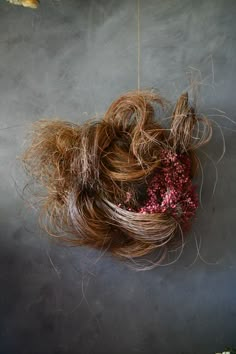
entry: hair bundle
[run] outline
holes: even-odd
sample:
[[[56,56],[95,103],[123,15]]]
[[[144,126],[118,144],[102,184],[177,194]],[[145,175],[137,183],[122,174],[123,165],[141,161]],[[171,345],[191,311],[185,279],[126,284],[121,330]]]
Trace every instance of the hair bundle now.
[[[34,123],[30,144],[23,155],[23,163],[27,172],[47,192],[41,199],[41,218],[49,234],[60,236],[76,245],[86,245],[102,249],[107,249],[117,256],[128,259],[143,256],[159,248],[164,257],[169,248],[180,240],[180,230],[187,230],[196,211],[198,200],[196,190],[191,181],[197,169],[196,150],[211,139],[212,130],[207,118],[197,116],[189,103],[187,93],[180,96],[172,113],[169,127],[165,128],[157,121],[156,114],[157,107],[164,109],[168,103],[162,97],[150,91],[134,91],[123,95],[113,102],[101,120],[92,120],[80,125],[57,120],[42,120]]]

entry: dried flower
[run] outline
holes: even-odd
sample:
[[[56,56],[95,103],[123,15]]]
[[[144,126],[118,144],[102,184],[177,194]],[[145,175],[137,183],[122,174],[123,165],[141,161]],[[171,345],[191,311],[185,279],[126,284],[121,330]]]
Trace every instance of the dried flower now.
[[[147,197],[143,205],[139,207],[137,211],[144,214],[165,213],[175,218],[181,225],[185,229],[189,227],[190,220],[195,214],[198,204],[198,198],[195,186],[193,186],[191,178],[191,162],[190,157],[186,154],[179,154],[175,153],[170,150],[163,150],[160,155],[161,163],[161,167],[157,169],[148,183],[147,192]],[[128,203],[126,199],[125,204]]]

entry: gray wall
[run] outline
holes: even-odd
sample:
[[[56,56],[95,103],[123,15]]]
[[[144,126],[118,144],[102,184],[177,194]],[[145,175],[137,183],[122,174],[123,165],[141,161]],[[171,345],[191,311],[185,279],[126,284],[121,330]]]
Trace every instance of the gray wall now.
[[[191,77],[199,81],[199,112],[208,114],[216,122],[214,139],[201,155],[203,159],[204,179],[202,194],[203,208],[199,209],[197,219],[189,236],[189,240],[179,261],[172,265],[155,269],[149,272],[135,272],[111,257],[89,249],[77,249],[65,248],[48,239],[37,226],[37,217],[22,199],[22,190],[25,180],[16,157],[21,153],[25,136],[30,123],[44,117],[59,117],[81,123],[92,115],[104,112],[113,99],[127,90],[137,88],[137,4],[135,0],[123,1],[42,0],[38,11],[10,5],[2,0],[0,4],[0,207],[0,280],[0,353],[22,354],[35,353],[125,354],[138,353],[212,353],[223,350],[226,345],[236,345],[236,248],[235,181],[236,177],[235,158],[235,124],[228,119],[235,120],[236,44],[236,2],[232,0],[155,0],[140,0],[141,60],[140,74],[142,87],[155,87],[172,101],[188,86]],[[221,125],[227,151],[220,163],[216,164],[222,151]],[[215,166],[219,177],[214,196]]]

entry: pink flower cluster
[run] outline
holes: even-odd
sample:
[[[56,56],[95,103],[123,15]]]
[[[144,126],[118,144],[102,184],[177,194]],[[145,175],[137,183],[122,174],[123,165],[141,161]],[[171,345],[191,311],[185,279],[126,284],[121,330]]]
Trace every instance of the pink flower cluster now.
[[[174,153],[168,150],[163,150],[161,156],[161,167],[157,169],[155,173],[149,182],[147,190],[147,198],[143,205],[137,211],[141,213],[165,213],[174,217],[184,228],[188,228],[190,220],[195,214],[198,204],[198,199],[197,194],[191,180],[191,160],[187,154],[180,154]]]

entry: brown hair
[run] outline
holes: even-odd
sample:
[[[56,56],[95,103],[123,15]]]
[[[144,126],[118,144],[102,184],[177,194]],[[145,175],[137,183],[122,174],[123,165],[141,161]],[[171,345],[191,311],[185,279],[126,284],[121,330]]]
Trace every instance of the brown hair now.
[[[160,166],[160,151],[167,149],[180,154],[188,154],[192,163],[192,176],[196,171],[197,161],[195,150],[210,140],[212,132],[211,127],[207,118],[195,116],[194,108],[190,106],[187,93],[181,95],[177,102],[171,118],[171,123],[168,129],[161,126],[155,119],[157,107],[164,109],[168,104],[161,96],[149,91],[134,91],[126,94],[114,101],[100,121],[92,120],[80,125],[57,120],[41,120],[34,124],[30,145],[23,154],[23,162],[27,172],[37,183],[45,188],[47,192],[41,199],[41,218],[46,229],[50,234],[61,236],[63,240],[69,241],[76,245],[87,245],[97,248],[109,249],[114,255],[128,259],[143,256],[157,249],[161,249],[163,257],[171,244],[180,239],[180,231],[181,226],[174,217],[165,213],[144,214],[132,211],[138,204],[144,187],[147,183],[149,176]],[[129,192],[132,197],[130,210],[120,207],[121,202],[126,199]]]

